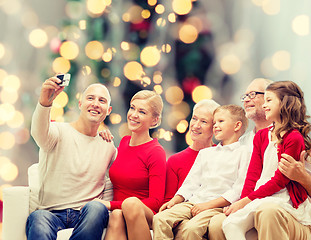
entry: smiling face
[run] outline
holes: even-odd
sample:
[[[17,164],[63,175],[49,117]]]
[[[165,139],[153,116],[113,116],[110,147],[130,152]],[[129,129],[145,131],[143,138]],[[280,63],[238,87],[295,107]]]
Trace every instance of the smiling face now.
[[[205,144],[209,141],[208,140],[212,138],[213,132],[213,116],[211,112],[209,111],[204,107],[199,107],[194,110],[193,115],[190,121],[190,134],[191,138],[194,142],[196,141]]]
[[[265,103],[264,101],[263,108],[265,112],[266,119],[270,121],[274,121],[276,123],[281,123],[280,110],[280,100],[274,92],[270,91],[266,91],[264,97]]]
[[[213,130],[215,137],[218,141],[221,141],[223,145],[225,145],[230,144],[235,133],[235,130],[237,121],[234,120],[231,116],[231,114],[229,110],[221,109],[214,113],[214,117],[213,121],[214,125],[213,126]]]
[[[154,117],[153,115],[150,107],[147,100],[141,99],[134,99],[131,103],[128,111],[127,116],[128,127],[130,131],[137,133],[147,131],[153,126],[157,124],[158,118]]]
[[[262,106],[264,102],[264,98],[263,94],[258,94],[254,97],[256,98],[251,99],[248,97],[245,98],[244,103],[243,103],[247,118],[256,122],[257,121],[265,120],[265,114],[263,109]],[[264,92],[266,85],[263,81],[257,80],[258,81],[253,81],[248,87],[245,93],[246,94],[248,94],[253,91],[258,92]]]
[[[87,88],[83,94],[81,99],[79,102],[79,107],[81,111],[81,117],[86,120],[95,123],[101,123],[105,119],[107,115],[109,115],[111,111],[110,100],[110,95],[107,88],[104,86],[100,84],[92,84]]]

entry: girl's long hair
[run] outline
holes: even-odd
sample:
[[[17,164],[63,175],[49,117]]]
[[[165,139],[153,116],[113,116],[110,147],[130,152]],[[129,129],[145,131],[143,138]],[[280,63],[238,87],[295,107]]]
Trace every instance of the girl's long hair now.
[[[269,84],[265,91],[270,91],[276,94],[280,101],[280,112],[281,126],[278,130],[277,128],[275,133],[280,144],[282,141],[281,132],[287,132],[291,130],[296,129],[301,133],[304,139],[306,150],[311,150],[311,140],[308,135],[311,130],[311,126],[307,119],[310,117],[306,113],[306,107],[304,99],[304,95],[302,91],[299,86],[295,83],[291,81],[279,81]]]

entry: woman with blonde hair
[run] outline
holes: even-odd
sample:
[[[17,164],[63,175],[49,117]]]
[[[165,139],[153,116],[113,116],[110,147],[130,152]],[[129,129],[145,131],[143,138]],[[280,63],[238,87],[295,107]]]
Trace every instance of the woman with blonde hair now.
[[[102,201],[111,212],[106,234],[105,240],[117,239],[120,240],[133,239],[137,240],[141,239],[145,240],[152,239],[150,232],[153,216],[159,209],[163,201],[165,189],[166,159],[166,155],[164,149],[159,143],[157,139],[152,139],[148,130],[156,127],[160,124],[163,105],[160,95],[152,91],[147,90],[143,90],[136,93],[131,100],[127,116],[128,127],[131,132],[131,136],[126,136],[121,139],[118,149],[118,154],[109,171],[110,178],[113,185],[114,193],[113,202]]]

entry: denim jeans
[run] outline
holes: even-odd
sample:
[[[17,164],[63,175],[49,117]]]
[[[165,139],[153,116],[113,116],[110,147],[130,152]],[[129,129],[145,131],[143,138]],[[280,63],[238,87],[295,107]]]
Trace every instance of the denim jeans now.
[[[27,220],[26,225],[26,235],[28,240],[57,240],[57,231],[68,228],[74,228],[73,232],[69,240],[101,240],[104,228],[106,228],[108,223],[109,215],[108,210],[104,204],[95,201],[91,201],[84,206],[81,210],[82,211],[69,209],[49,211],[45,210],[37,210],[30,214]]]

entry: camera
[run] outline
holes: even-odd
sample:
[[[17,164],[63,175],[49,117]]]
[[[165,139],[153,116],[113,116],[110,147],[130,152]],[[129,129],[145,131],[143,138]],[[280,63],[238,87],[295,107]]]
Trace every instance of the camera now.
[[[56,76],[56,77],[62,81],[61,83],[56,83],[60,86],[68,86],[69,84],[71,75],[68,73],[66,74],[60,74]]]

